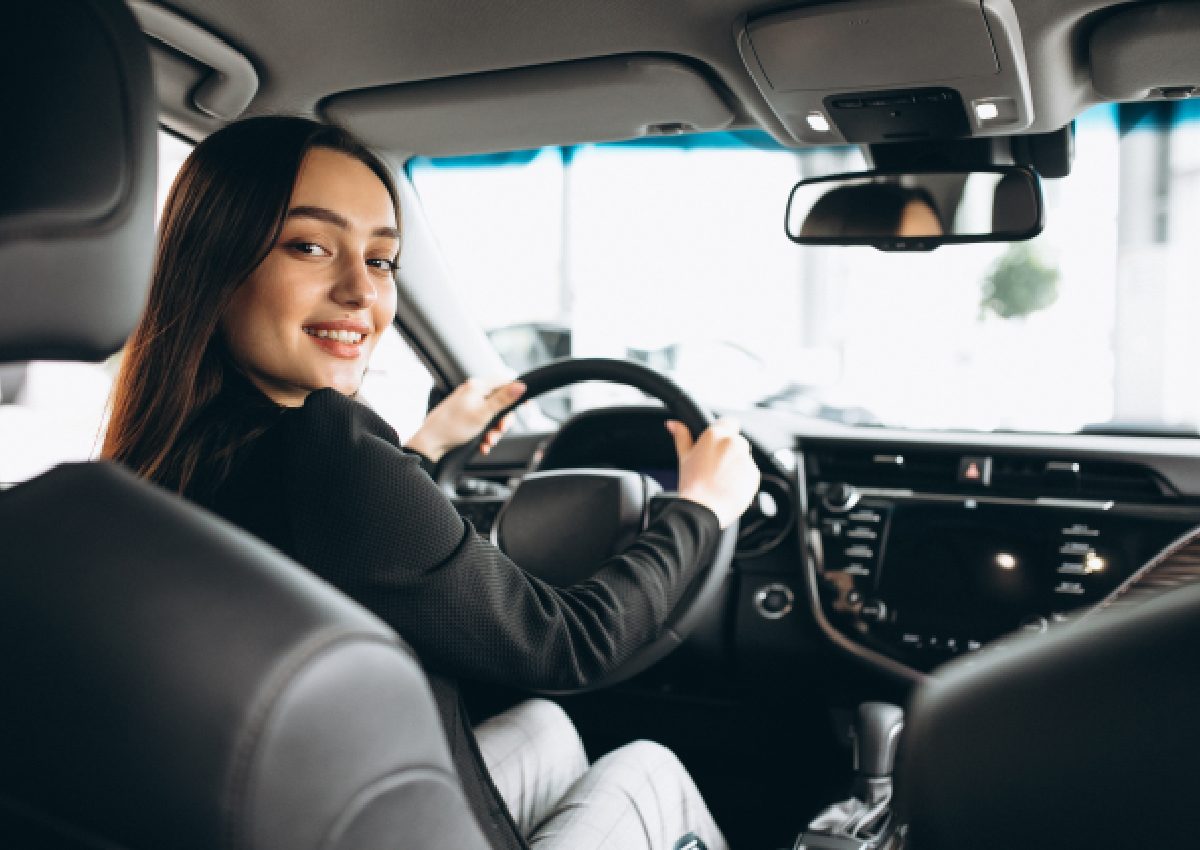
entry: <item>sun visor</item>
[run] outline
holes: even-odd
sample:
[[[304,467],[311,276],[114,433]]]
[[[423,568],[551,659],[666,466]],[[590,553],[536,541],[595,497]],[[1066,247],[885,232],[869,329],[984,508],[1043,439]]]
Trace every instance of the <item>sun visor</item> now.
[[[1093,31],[1090,41],[1090,64],[1094,87],[1101,96],[1116,101],[1127,101],[1151,98],[1184,98],[1200,91],[1200,7],[1193,4],[1164,3],[1127,8],[1107,18]]]
[[[1016,15],[1009,0],[912,0],[899,4],[888,0],[855,0],[809,6],[753,18],[739,34],[739,46],[745,65],[775,113],[798,141],[815,144],[878,142],[1016,133],[1031,125],[1033,115],[1023,51]]]
[[[324,118],[343,124],[377,147],[423,155],[458,155],[495,152],[598,141],[615,141],[650,136],[725,129],[736,117],[703,74],[688,63],[668,57],[638,55],[600,58],[437,80],[392,85],[334,95],[323,102],[318,110]]]

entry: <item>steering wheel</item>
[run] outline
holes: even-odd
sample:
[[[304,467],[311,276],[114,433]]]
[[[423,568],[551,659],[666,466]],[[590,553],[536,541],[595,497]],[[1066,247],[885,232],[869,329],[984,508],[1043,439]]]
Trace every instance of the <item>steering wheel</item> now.
[[[492,524],[492,541],[529,574],[562,588],[588,580],[605,559],[624,550],[668,504],[680,497],[663,493],[655,480],[629,469],[558,469],[528,473],[508,497],[459,498],[454,488],[467,463],[477,452],[483,435],[447,453],[439,463],[437,480],[463,514],[480,525]],[[493,420],[493,424],[513,407],[552,391],[583,381],[603,381],[631,386],[663,402],[670,416],[684,423],[696,439],[713,420],[684,389],[656,371],[630,361],[594,358],[558,360],[527,372],[518,379],[526,385],[527,393]],[[667,618],[660,635],[592,684],[569,691],[542,691],[550,694],[575,693],[611,685],[640,673],[677,648],[705,614],[718,604],[729,577],[738,530],[736,521],[721,532],[717,542]],[[546,448],[548,455],[561,429]]]

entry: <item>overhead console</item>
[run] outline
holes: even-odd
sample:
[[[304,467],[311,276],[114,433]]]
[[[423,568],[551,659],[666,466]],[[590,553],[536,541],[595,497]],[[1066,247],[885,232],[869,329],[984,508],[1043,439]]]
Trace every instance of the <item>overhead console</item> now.
[[[1001,636],[1020,631],[1043,632],[1106,599],[1164,547],[1200,522],[1200,505],[1181,497],[1156,470],[1136,462],[980,448],[936,449],[815,441],[804,444],[810,554],[804,565],[814,616],[830,638],[858,656],[912,680],[955,657],[975,652]]]
[[[737,35],[742,59],[769,105],[797,141],[812,144],[872,143],[1012,134],[1028,129],[1034,119],[1024,54],[1016,16],[1009,0],[916,0],[899,4],[885,0],[855,0],[804,7],[750,19]]]

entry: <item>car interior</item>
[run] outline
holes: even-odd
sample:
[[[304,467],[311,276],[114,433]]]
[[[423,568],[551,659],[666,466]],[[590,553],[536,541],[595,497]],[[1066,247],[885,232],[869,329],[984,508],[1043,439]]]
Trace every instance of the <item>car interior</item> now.
[[[249,115],[296,114],[345,125],[385,157],[400,186],[403,236],[396,321],[359,394],[402,434],[466,377],[518,373],[529,388],[504,439],[486,456],[471,442],[440,461],[434,477],[460,514],[528,571],[553,584],[571,585],[631,539],[679,482],[666,417],[700,431],[717,416],[737,417],[761,474],[760,492],[650,646],[586,690],[544,692],[567,710],[593,758],[638,738],[659,741],[680,755],[733,848],[1023,848],[1188,846],[1200,829],[1194,805],[1200,688],[1188,673],[1200,643],[1200,345],[1196,339],[1200,156],[1200,4],[1194,0],[838,0],[830,2],[531,0],[518,4],[275,0],[18,0],[0,35],[5,133],[0,134],[0,630],[0,846],[16,848],[487,848],[461,791],[426,679],[401,635],[270,547],[110,463],[94,460],[108,384],[147,293],[156,205],[188,150],[211,132]],[[469,713],[479,721],[530,695],[497,682],[467,684]],[[586,500],[570,484],[604,481]]]

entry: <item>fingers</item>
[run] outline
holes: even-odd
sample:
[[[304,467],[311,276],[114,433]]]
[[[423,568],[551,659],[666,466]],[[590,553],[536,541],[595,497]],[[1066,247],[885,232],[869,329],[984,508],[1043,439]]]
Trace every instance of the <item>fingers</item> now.
[[[667,420],[665,423],[666,427],[673,439],[678,457],[681,462],[694,445],[694,441],[688,428],[680,422],[675,420]]]
[[[485,390],[484,398],[493,414],[515,403],[525,392],[527,388],[525,384],[519,381],[504,381]]]
[[[480,446],[480,451],[484,454],[488,454],[492,450],[502,437],[504,432],[511,426],[513,419],[513,414],[510,412],[500,419],[497,424],[486,432]]]

